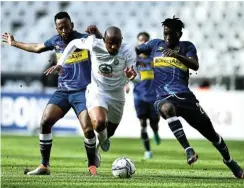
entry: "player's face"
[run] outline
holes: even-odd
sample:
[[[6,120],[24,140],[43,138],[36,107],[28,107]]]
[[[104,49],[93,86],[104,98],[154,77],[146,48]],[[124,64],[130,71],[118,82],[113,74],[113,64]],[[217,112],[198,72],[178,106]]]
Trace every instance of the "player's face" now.
[[[118,52],[122,42],[122,38],[119,36],[117,37],[105,37],[104,40],[107,51],[108,49],[109,54],[114,55],[116,55]]]
[[[144,43],[149,41],[149,38],[145,35],[140,35],[138,38],[138,43],[137,41],[138,45],[140,45]]]
[[[73,30],[73,23],[69,20],[71,19],[66,18],[62,18],[64,19],[57,19],[56,22],[56,29],[59,35],[65,40],[69,40],[70,37]]]
[[[164,38],[165,42],[168,47],[173,47],[177,44],[178,44],[180,37],[180,32],[178,32],[166,26],[164,26]]]

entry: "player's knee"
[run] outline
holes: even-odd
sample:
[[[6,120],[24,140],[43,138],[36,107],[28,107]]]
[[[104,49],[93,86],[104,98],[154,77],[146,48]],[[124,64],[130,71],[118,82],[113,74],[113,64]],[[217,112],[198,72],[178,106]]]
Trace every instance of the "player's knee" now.
[[[94,125],[96,131],[99,132],[103,131],[105,129],[106,125],[106,123],[107,123],[105,119],[97,119],[93,121],[93,125]]]
[[[52,126],[55,124],[56,120],[48,115],[43,115],[40,125],[40,129],[41,133],[50,133],[51,131]]]
[[[165,118],[166,116],[166,119],[172,117],[176,115],[175,110],[175,108],[173,104],[171,103],[164,103],[161,107],[160,109],[161,113]]]

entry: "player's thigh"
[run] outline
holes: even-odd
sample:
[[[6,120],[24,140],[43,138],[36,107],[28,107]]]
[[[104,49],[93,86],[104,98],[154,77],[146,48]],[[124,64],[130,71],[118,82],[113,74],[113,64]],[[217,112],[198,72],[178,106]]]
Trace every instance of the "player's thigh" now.
[[[42,123],[50,122],[54,122],[54,123],[60,119],[67,113],[70,108],[70,105],[67,99],[67,95],[64,93],[56,91],[51,97],[47,105],[44,110],[42,118]]]
[[[81,112],[85,110],[86,110],[86,103],[85,90],[79,90],[81,91],[77,91],[70,93],[68,99],[70,104],[75,112],[77,116],[78,117]]]
[[[98,91],[97,89],[90,86],[88,86],[86,92],[85,97],[86,95],[86,106],[90,117],[93,125],[99,122],[102,122],[107,121],[108,107],[107,98],[106,94]]]
[[[92,125],[95,130],[98,131],[103,128],[103,127],[107,125],[106,124],[108,117],[107,119],[108,114],[107,109],[101,106],[94,106],[94,107],[88,110],[89,115],[91,120]]]
[[[109,101],[108,112],[108,121],[114,124],[119,124],[122,118],[123,114],[124,106],[125,102],[124,101],[116,100],[111,100]]]
[[[148,111],[147,106],[145,102],[137,98],[134,98],[134,104],[138,120],[139,119],[146,118],[147,115],[148,117]]]

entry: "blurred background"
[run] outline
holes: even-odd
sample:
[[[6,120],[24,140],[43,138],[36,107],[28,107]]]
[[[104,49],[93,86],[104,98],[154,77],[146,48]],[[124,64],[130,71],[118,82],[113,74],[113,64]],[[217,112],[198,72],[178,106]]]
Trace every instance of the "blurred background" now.
[[[218,131],[224,136],[230,139],[244,139],[244,127],[241,118],[244,111],[244,36],[243,28],[244,18],[244,2],[170,2],[86,2],[58,1],[30,1],[26,2],[10,1],[1,2],[1,32],[11,32],[17,41],[29,43],[40,43],[44,42],[56,33],[54,17],[57,12],[65,11],[69,13],[77,31],[84,32],[88,25],[95,24],[103,32],[107,27],[114,25],[121,28],[124,39],[127,43],[135,44],[137,34],[142,31],[148,32],[152,38],[163,38],[161,22],[167,18],[178,17],[185,23],[182,40],[189,40],[194,43],[198,51],[200,66],[199,72],[190,72],[190,87],[196,94],[206,111],[212,119]],[[45,77],[42,72],[48,67],[56,63],[56,58],[53,52],[48,52],[40,54],[29,53],[1,43],[1,125],[2,133],[17,133],[32,134],[37,132],[43,110],[49,98],[57,86],[57,75]],[[124,115],[116,136],[129,137],[140,137],[140,128],[133,105],[132,91],[127,97]],[[54,133],[75,134],[82,134],[73,111],[71,110],[64,119],[60,120],[54,127]],[[163,120],[161,120],[161,131],[162,137],[169,138],[173,136]],[[186,132],[190,138],[202,138],[196,131],[186,125]],[[133,130],[128,133],[128,128]]]

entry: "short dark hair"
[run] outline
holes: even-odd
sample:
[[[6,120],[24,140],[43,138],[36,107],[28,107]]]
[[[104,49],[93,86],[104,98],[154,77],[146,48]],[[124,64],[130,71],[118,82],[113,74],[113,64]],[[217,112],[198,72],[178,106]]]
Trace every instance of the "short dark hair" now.
[[[177,19],[174,15],[173,18],[174,19],[168,18],[164,20],[166,21],[161,22],[162,24],[162,26],[166,26],[173,29],[177,31],[182,31],[182,30],[185,26],[183,22],[178,18]]]
[[[71,19],[68,13],[66,12],[60,12],[56,14],[54,18],[54,22],[56,22],[57,19],[61,19],[66,18],[70,20],[71,22]]]
[[[138,32],[137,39],[142,35],[145,35],[150,41],[150,37],[149,33],[145,32],[140,32],[139,34]]]

